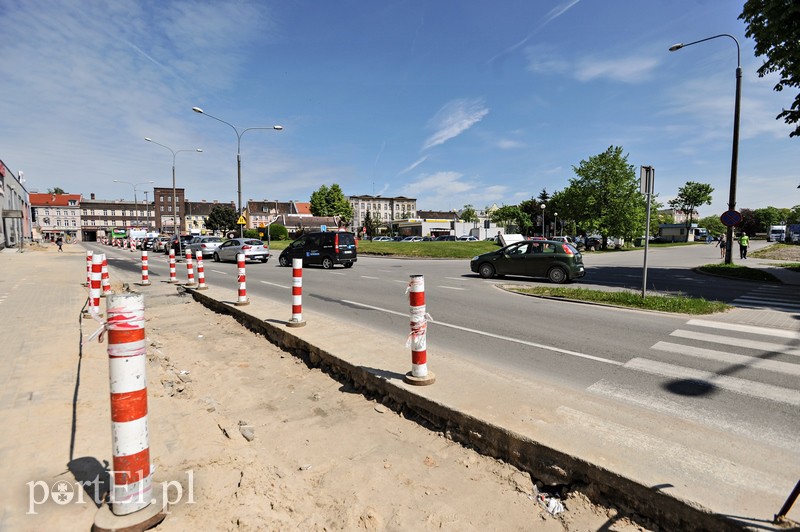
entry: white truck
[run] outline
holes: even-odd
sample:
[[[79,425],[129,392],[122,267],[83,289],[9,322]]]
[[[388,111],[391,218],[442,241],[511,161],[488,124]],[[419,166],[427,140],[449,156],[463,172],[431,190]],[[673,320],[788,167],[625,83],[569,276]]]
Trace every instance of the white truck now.
[[[767,242],[782,242],[785,240],[786,232],[786,225],[772,225],[769,229],[767,236]]]

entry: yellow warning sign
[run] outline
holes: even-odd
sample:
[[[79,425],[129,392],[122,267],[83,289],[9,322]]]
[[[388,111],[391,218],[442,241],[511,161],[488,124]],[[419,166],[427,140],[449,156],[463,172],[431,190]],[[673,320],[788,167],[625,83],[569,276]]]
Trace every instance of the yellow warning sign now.
[[[238,225],[246,225],[246,221],[244,217],[245,216],[240,216],[237,222]]]

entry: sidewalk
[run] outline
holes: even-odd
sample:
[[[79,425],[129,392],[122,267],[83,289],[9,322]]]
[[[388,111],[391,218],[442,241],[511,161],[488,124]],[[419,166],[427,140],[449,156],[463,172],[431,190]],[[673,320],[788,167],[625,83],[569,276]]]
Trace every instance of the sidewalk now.
[[[429,344],[429,366],[438,378],[432,386],[416,387],[403,383],[403,375],[410,370],[410,350],[404,346],[405,330],[392,337],[370,333],[368,342],[358,342],[353,332],[328,316],[305,312],[306,327],[288,328],[284,325],[291,316],[291,301],[282,304],[254,299],[248,306],[235,307],[236,291],[211,287],[205,291],[190,291],[196,300],[215,312],[230,315],[283,349],[351,383],[363,395],[383,397],[382,403],[445,430],[448,437],[521,468],[546,484],[585,486],[586,491],[621,508],[630,507],[658,522],[663,530],[728,530],[747,523],[769,531],[772,518],[796,482],[796,472],[787,466],[799,463],[800,452],[758,445],[751,441],[647,410],[630,407],[585,392],[563,389],[546,382],[531,382],[462,361],[456,354],[441,352]],[[94,416],[78,415],[75,433],[63,420],[71,419],[75,377],[75,327],[59,328],[53,324],[79,324],[85,336],[95,329],[94,320],[81,320],[79,312],[87,295],[76,279],[85,279],[84,250],[79,246],[65,246],[65,252],[0,253],[0,316],[6,333],[2,350],[8,371],[4,376],[0,405],[6,430],[0,454],[0,464],[7,473],[5,486],[13,486],[15,491],[6,498],[0,529],[20,521],[20,508],[25,506],[31,479],[72,478],[65,466],[75,449],[82,456],[109,457],[110,444],[107,394],[91,399]],[[91,389],[108,389],[105,347],[94,342],[85,346],[79,396]],[[168,298],[185,289],[159,283],[153,286],[135,288],[152,297]],[[40,528],[59,528],[59,507],[42,505]],[[135,287],[139,276],[114,270],[111,279]],[[84,524],[95,509],[89,504],[78,517]],[[36,445],[35,462],[20,462],[20,456],[30,456],[31,447]],[[800,509],[797,504],[789,516],[800,521]],[[25,330],[12,330],[8,323],[24,324]],[[197,324],[201,333],[208,324]]]

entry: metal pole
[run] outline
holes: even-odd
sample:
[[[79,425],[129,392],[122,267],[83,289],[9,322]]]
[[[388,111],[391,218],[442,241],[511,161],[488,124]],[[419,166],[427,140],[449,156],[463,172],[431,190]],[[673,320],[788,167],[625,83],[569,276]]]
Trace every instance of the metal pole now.
[[[785,516],[789,511],[800,494],[800,481],[798,481],[793,490],[785,502],[779,513],[774,516],[774,523],[778,523],[784,520]]]
[[[176,201],[176,175],[175,160],[176,154],[173,154],[172,177],[172,206],[173,228],[173,238],[179,238],[177,231],[177,224]]]
[[[241,175],[241,167],[240,146],[241,134],[237,134],[237,182],[238,204],[239,216],[243,216],[242,205]],[[244,225],[240,225],[240,237],[243,237],[243,233]]]
[[[742,70],[740,65],[737,65],[736,74],[736,93],[734,118],[732,155],[730,185],[729,206],[730,211],[735,211],[736,201],[738,155],[739,133],[741,95],[741,88]],[[728,226],[727,234],[726,253],[725,264],[732,264],[733,234],[733,226]],[[738,55],[739,46],[737,40],[737,57]]]

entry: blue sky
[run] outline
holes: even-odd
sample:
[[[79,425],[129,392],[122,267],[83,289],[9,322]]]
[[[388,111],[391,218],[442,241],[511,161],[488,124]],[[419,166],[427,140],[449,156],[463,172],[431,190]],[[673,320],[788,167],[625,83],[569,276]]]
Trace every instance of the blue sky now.
[[[565,187],[580,161],[621,144],[633,165],[655,166],[658,197],[665,204],[687,180],[709,183],[715,188],[712,205],[700,208],[701,215],[719,214],[728,208],[736,57],[734,41],[724,37],[669,53],[668,46],[723,33],[733,34],[742,45],[743,89],[737,208],[790,207],[800,203],[800,140],[788,138],[790,127],[774,118],[794,95],[771,91],[776,78],[757,78],[759,64],[739,16],[742,2],[727,0],[672,0],[336,1],[172,2],[0,0],[0,158],[15,172],[23,169],[28,190],[43,192],[53,187],[100,198],[133,198],[133,188],[113,179],[171,187],[172,153],[143,139],[149,137],[176,150],[203,148],[203,153],[177,153],[177,186],[186,188],[188,200],[236,200],[236,136],[232,128],[190,110],[195,106],[239,128],[283,125],[284,131],[247,131],[241,138],[243,199],[305,201],[322,184],[338,183],[346,194],[404,195],[417,198],[420,210],[510,204]],[[139,185],[139,200],[150,185]]]

